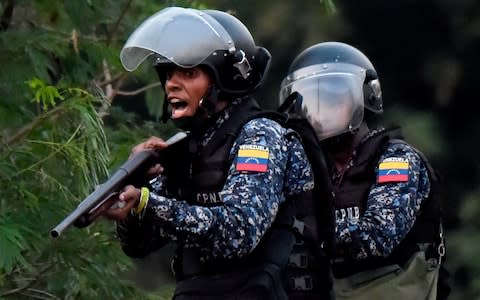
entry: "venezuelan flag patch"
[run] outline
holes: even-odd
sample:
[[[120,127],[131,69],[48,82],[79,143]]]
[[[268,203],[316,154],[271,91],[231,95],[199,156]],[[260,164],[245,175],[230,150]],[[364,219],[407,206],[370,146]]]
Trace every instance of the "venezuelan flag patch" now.
[[[378,176],[377,181],[378,183],[397,182],[404,182],[408,181],[409,177],[408,172],[409,166],[409,162],[402,158],[392,157],[384,160],[379,164],[378,171]]]
[[[252,145],[241,145],[239,151],[237,155],[236,164],[236,171],[244,171],[265,172],[267,171],[269,154],[269,150],[266,146]]]

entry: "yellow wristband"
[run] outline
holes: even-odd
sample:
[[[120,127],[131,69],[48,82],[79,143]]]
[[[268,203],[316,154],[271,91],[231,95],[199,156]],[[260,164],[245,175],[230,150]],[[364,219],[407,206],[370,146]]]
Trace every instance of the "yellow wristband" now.
[[[134,208],[134,212],[136,215],[140,215],[142,213],[146,206],[148,202],[149,198],[149,189],[145,187],[143,187],[141,188],[141,192],[140,199],[138,205]]]

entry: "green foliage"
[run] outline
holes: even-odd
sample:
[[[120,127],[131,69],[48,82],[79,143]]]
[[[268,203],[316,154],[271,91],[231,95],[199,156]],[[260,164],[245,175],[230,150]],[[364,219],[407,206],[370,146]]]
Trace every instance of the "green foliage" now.
[[[132,145],[154,134],[172,134],[172,126],[162,126],[110,106],[114,100],[112,90],[121,88],[126,78],[117,56],[127,36],[141,20],[161,8],[163,4],[152,1],[57,1],[38,0],[34,1],[1,1],[0,16],[2,23],[0,38],[0,99],[0,188],[2,192],[0,199],[0,299],[166,299],[171,293],[171,286],[150,294],[138,288],[128,275],[135,264],[121,250],[115,237],[113,221],[100,220],[86,229],[69,228],[62,236],[52,241],[48,232],[84,199],[96,185],[101,184],[118,164],[125,161]],[[6,12],[8,5],[14,5],[11,17]],[[110,127],[105,130],[104,119],[110,121]],[[136,77],[147,77],[147,73],[139,72]]]
[[[323,3],[328,13],[333,14],[335,14],[337,11],[334,1],[330,0],[320,0],[321,3]]]
[[[162,115],[163,111],[163,98],[161,102],[159,99],[163,96],[164,96],[163,90],[161,86],[157,86],[157,87],[150,89],[146,92],[146,103],[148,110],[153,117],[156,121],[159,121]]]
[[[401,126],[404,134],[413,145],[426,154],[429,159],[436,159],[442,155],[441,151],[446,145],[442,145],[443,141],[441,136],[440,125],[435,117],[429,112],[423,112],[399,106],[391,105],[384,113],[387,124],[390,123]]]
[[[27,244],[22,233],[21,232],[26,228],[18,226],[14,226],[8,218],[3,218],[0,222],[0,252],[2,255],[0,262],[0,269],[4,270],[6,273],[10,273],[15,265],[20,264],[24,267],[28,267],[28,264],[25,259],[21,254],[22,251],[26,249]]]
[[[53,242],[48,238],[48,232],[55,222],[60,220],[97,184],[106,177],[109,158],[106,138],[94,105],[99,100],[84,90],[76,89],[69,89],[62,92],[65,101],[60,104],[51,104],[50,110],[40,113],[37,118],[25,126],[28,130],[5,143],[1,153],[3,163],[0,167],[1,187],[5,197],[1,200],[0,225],[1,238],[0,273],[3,279],[0,288],[0,295],[19,294],[29,298],[44,293],[79,299],[91,299],[100,297],[115,298],[133,297],[136,293],[132,287],[117,280],[118,274],[125,270],[129,263],[121,253],[113,238],[112,224],[97,224],[88,230],[78,232],[70,231],[65,237]],[[111,290],[99,282],[110,283],[117,287]],[[45,88],[45,83],[39,82],[36,87]],[[54,86],[49,87],[60,94]]]
[[[56,100],[64,100],[64,97],[60,95],[59,90],[55,87],[50,85],[46,85],[44,82],[37,78],[32,78],[28,83],[31,89],[35,90],[35,96],[32,102],[34,101],[37,103],[41,104],[44,111],[48,110],[49,106],[53,108],[56,104]]]
[[[141,120],[139,116],[133,113],[126,112],[117,107],[113,107],[109,110],[110,114],[108,120],[109,125],[105,128],[107,136],[108,136],[111,153],[110,158],[110,168],[114,169],[120,166],[127,159],[131,149],[133,146],[141,142],[154,135],[167,138],[173,135],[178,129],[175,128],[171,122],[164,124],[157,122]]]
[[[477,242],[480,238],[480,222],[478,216],[480,213],[480,191],[478,188],[466,197],[463,203],[460,213],[462,223],[460,227],[452,231],[447,235],[448,257],[447,257],[450,268],[454,270],[463,270],[470,280],[468,289],[464,289],[464,294],[458,298],[471,299],[478,299],[480,296],[480,280],[478,280],[480,273],[480,261],[477,254],[480,253],[480,244]],[[466,269],[464,266],[468,266]]]

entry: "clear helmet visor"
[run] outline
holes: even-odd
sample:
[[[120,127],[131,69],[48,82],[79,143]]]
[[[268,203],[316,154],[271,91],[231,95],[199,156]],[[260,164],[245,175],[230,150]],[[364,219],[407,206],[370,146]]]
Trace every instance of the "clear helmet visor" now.
[[[323,64],[303,68],[289,75],[282,83],[280,94],[280,103],[285,107],[284,103],[290,95],[295,93],[299,96],[287,107],[291,117],[304,118],[308,120],[315,130],[319,139],[321,140],[357,129],[360,125],[363,119],[364,108],[363,89],[363,85],[365,78],[365,70],[357,66],[346,64]]]
[[[220,50],[233,51],[235,46],[230,36],[222,26],[213,18],[209,15],[201,11],[193,9],[176,7],[169,7],[158,12],[147,19],[132,33],[121,51],[120,56],[121,61],[126,70],[131,71],[135,70],[147,57],[154,55],[158,55],[169,60],[180,67],[189,68],[197,66],[215,51]]]

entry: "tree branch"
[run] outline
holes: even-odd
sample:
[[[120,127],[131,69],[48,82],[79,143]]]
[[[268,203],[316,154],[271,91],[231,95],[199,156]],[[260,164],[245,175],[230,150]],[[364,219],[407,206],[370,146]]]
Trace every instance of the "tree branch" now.
[[[5,31],[7,30],[9,26],[13,15],[14,5],[14,0],[8,0],[8,1],[5,6],[5,8],[0,19],[0,31]]]
[[[0,293],[0,297],[4,297],[19,293],[23,293],[25,290],[29,290],[32,285],[37,282],[41,275],[47,271],[51,266],[51,264],[47,264],[47,265],[40,269],[29,282],[22,286]]]
[[[125,6],[124,7],[120,15],[116,21],[111,32],[108,35],[107,41],[107,45],[111,44],[110,43],[117,31],[120,23],[121,21],[124,17],[132,1],[133,0],[129,0]]]
[[[148,85],[136,90],[132,91],[122,91],[120,90],[116,91],[116,95],[129,96],[133,96],[141,93],[144,92],[149,89],[159,86],[161,86],[161,82],[157,82]]]
[[[42,24],[38,24],[32,23],[32,26],[39,29],[46,31],[48,33],[58,34],[70,39],[71,39],[72,33],[71,31],[67,32],[46,26]],[[107,38],[95,36],[93,35],[79,35],[78,38],[92,42],[106,42]]]
[[[119,80],[124,78],[127,75],[124,73],[119,73],[115,75],[109,80],[106,80],[106,79],[102,81],[95,80],[97,85],[100,87],[107,86],[105,85],[111,84]]]
[[[107,112],[112,103],[114,98],[117,93],[118,89],[114,86],[115,81],[117,82],[117,86],[123,82],[123,76],[118,77],[118,80],[116,80],[112,77],[109,66],[106,60],[104,58],[102,62],[103,66],[103,71],[104,75],[103,76],[105,80],[103,86],[105,87],[104,94],[106,99],[103,103],[98,112],[101,117],[102,117],[108,114]],[[100,88],[102,87],[101,85]]]
[[[28,124],[24,126],[18,130],[11,136],[3,142],[0,145],[0,152],[4,150],[4,148],[16,143],[38,126],[38,124],[42,122],[45,119],[60,113],[62,112],[62,107],[60,104],[51,110],[40,115],[35,118]]]
[[[112,83],[110,83],[105,85],[105,94],[108,101],[105,101],[102,106],[102,110],[106,111],[111,104],[113,99],[114,94],[113,90]],[[107,59],[103,59],[102,64],[103,65],[104,77],[107,82],[112,80],[112,78],[109,66],[106,60]]]
[[[52,294],[42,290],[30,288],[29,287],[26,291],[28,292],[22,292],[22,294],[23,294],[30,297],[38,299],[47,300],[52,299],[59,300],[61,299]]]

